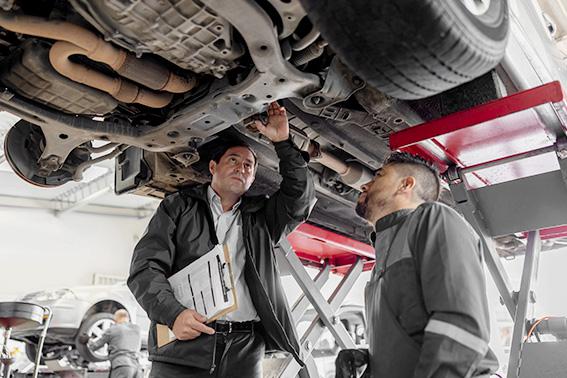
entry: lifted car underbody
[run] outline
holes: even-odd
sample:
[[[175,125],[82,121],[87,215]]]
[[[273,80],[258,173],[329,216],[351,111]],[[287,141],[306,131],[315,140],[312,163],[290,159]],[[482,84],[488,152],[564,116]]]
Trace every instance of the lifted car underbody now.
[[[439,77],[430,91],[425,82],[419,84],[427,96],[408,89],[406,95],[399,95],[401,85],[382,86],[369,76],[357,74],[349,54],[338,55],[343,49],[326,28],[313,2],[290,0],[211,0],[141,1],[106,0],[30,1],[0,1],[0,84],[0,107],[23,119],[9,131],[5,143],[6,157],[17,174],[32,184],[48,187],[81,180],[84,171],[101,160],[116,158],[116,192],[162,197],[181,188],[209,181],[207,157],[228,136],[246,139],[255,149],[261,161],[251,193],[276,191],[279,181],[277,158],[269,143],[251,126],[271,101],[278,100],[287,108],[294,142],[310,156],[310,166],[316,185],[318,200],[309,222],[366,242],[371,228],[352,211],[361,185],[369,180],[389,152],[388,137],[391,133],[516,91],[493,68],[498,62],[500,50],[472,76],[457,80]],[[506,16],[506,1],[493,1],[490,9],[467,9],[461,0],[445,5],[478,16]],[[502,255],[522,253],[525,245],[515,235],[497,238]],[[506,32],[504,19],[498,30]],[[342,2],[345,8],[356,2]],[[442,62],[437,65],[445,70],[447,64]],[[424,60],[413,63],[422,68]],[[443,201],[451,203],[448,193]]]

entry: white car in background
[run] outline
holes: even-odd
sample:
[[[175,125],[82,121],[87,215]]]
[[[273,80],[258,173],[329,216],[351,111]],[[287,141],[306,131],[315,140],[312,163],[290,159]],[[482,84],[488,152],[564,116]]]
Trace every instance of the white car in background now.
[[[101,285],[83,286],[53,290],[32,292],[21,298],[22,301],[30,302],[51,308],[53,316],[42,353],[43,360],[58,360],[65,357],[74,366],[86,366],[90,363],[102,362],[107,359],[107,347],[92,351],[76,340],[78,336],[85,333],[94,338],[100,337],[105,330],[113,324],[113,313],[119,309],[127,309],[133,322],[140,326],[142,334],[142,349],[147,349],[147,336],[150,322],[145,312],[138,304],[126,285],[122,283],[113,285]],[[334,362],[340,349],[329,330],[326,329],[315,346],[312,353],[321,377],[330,378],[335,375]],[[366,324],[363,305],[349,304],[341,306],[337,314],[357,346],[362,348],[366,348],[365,333]],[[41,328],[23,331],[14,331],[12,338],[25,343],[26,355],[30,361],[34,361],[37,351],[37,344]],[[317,314],[311,307],[303,316],[297,326],[300,335],[304,332]]]
[[[113,313],[119,309],[127,310],[132,321],[140,326],[142,330],[142,348],[147,348],[147,330],[149,326],[149,320],[145,312],[138,304],[126,285],[122,284],[83,286],[46,291],[41,291],[30,293],[21,298],[22,301],[34,303],[52,308],[53,316],[45,342],[42,355],[44,359],[59,359],[65,357],[76,365],[85,365],[91,362],[100,362],[106,360],[107,356],[106,347],[94,352],[76,340],[79,335],[85,333],[94,338],[100,337],[104,331],[113,324]],[[14,331],[11,338],[24,342],[27,358],[33,361],[37,353],[37,345],[40,329],[22,331]]]

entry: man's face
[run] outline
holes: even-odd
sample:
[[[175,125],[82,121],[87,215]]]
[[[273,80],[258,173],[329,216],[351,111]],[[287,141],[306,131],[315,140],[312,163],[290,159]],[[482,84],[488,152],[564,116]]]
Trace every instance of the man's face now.
[[[209,167],[212,177],[212,184],[213,188],[220,196],[224,193],[230,193],[235,195],[242,196],[251,186],[255,178],[255,159],[253,154],[248,148],[239,146],[229,148],[220,159],[218,163],[214,161],[210,162]]]
[[[365,184],[361,187],[362,192],[359,196],[355,210],[358,215],[372,223],[389,213],[389,208],[393,205],[393,201],[401,183],[401,178],[394,165],[386,165],[377,170],[376,174],[372,181]]]

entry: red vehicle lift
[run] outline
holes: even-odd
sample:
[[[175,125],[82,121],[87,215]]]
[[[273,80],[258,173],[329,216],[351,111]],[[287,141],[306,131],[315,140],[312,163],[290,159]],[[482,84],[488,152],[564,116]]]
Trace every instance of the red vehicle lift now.
[[[278,263],[281,270],[289,272],[304,292],[292,306],[292,316],[297,325],[311,303],[317,315],[306,330],[300,337],[300,343],[307,370],[302,372],[302,377],[320,377],[311,353],[326,327],[330,331],[340,348],[356,348],[355,343],[336,314],[350,291],[363,271],[373,269],[375,256],[374,248],[369,245],[307,223],[300,226],[278,245]],[[300,366],[292,359],[288,358],[283,365],[271,372],[268,376],[287,377],[296,377],[300,370]],[[327,281],[331,272],[341,274],[342,279],[328,299],[324,298],[320,290]],[[311,279],[304,267],[309,266],[320,270],[315,278]]]
[[[412,152],[435,162],[443,172],[458,207],[483,240],[485,261],[502,299],[515,324],[509,363],[508,378],[542,377],[542,366],[552,366],[559,363],[558,358],[565,359],[566,343],[552,343],[564,354],[548,353],[551,343],[525,343],[526,321],[533,308],[533,293],[531,289],[535,282],[542,239],[567,236],[567,105],[561,85],[556,81],[542,86],[528,90],[395,133],[390,136],[390,149]],[[311,302],[318,315],[301,338],[301,347],[307,362],[307,376],[317,377],[318,373],[310,352],[327,326],[341,348],[354,348],[354,342],[335,314],[362,271],[373,268],[375,253],[371,246],[305,223],[279,244],[280,268],[289,270],[299,284],[304,293],[292,307],[294,319],[297,323]],[[498,255],[492,237],[511,234],[522,234],[528,238],[520,291],[514,292]],[[331,271],[342,274],[343,278],[329,299],[325,299],[319,290],[327,280]],[[290,359],[280,376],[295,377],[300,367]],[[303,265],[319,268],[319,274],[312,281]]]
[[[526,319],[532,315],[534,298],[532,288],[536,279],[542,238],[567,237],[567,145],[565,137],[567,130],[567,105],[560,82],[553,82],[542,86],[514,94],[471,109],[395,133],[390,138],[390,149],[412,152],[435,162],[442,169],[458,207],[482,238],[484,243],[486,264],[497,286],[502,299],[514,321],[514,329],[508,368],[508,377],[544,377],[550,366],[565,365],[564,360],[567,350],[566,343],[525,343]],[[491,238],[516,233],[528,234],[520,291],[513,292]],[[562,353],[548,353],[551,348]]]

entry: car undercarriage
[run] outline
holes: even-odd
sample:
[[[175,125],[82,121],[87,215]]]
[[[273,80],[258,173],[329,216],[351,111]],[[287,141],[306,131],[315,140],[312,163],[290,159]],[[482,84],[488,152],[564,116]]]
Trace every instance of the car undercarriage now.
[[[85,170],[103,160],[116,159],[115,191],[161,198],[184,187],[209,181],[207,161],[213,149],[227,137],[243,138],[256,149],[260,162],[251,194],[275,192],[279,182],[277,157],[270,145],[252,126],[272,101],[278,101],[287,108],[294,143],[309,155],[318,201],[308,221],[365,242],[371,228],[352,211],[361,185],[368,181],[390,151],[387,137],[393,132],[497,98],[515,90],[494,70],[503,54],[507,32],[507,1],[491,1],[485,9],[462,0],[448,3],[454,20],[439,21],[434,9],[425,9],[422,26],[395,2],[387,1],[365,16],[359,11],[367,6],[361,1],[332,1],[327,9],[316,1],[276,0],[178,0],[0,1],[0,81],[4,89],[0,95],[0,107],[22,118],[5,137],[5,155],[17,175],[36,186],[54,187],[82,179]],[[502,256],[522,253],[525,244],[514,235],[497,238]],[[471,38],[491,46],[479,48],[466,37],[468,30],[447,31],[452,21],[480,21]],[[451,204],[450,194],[445,193],[443,200]],[[371,23],[386,26],[374,31]],[[424,34],[416,36],[414,27]]]

